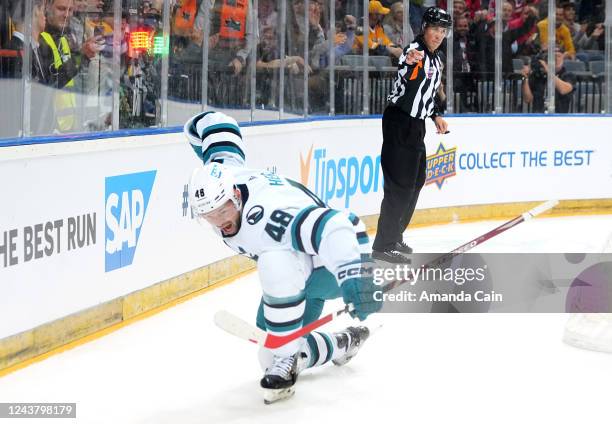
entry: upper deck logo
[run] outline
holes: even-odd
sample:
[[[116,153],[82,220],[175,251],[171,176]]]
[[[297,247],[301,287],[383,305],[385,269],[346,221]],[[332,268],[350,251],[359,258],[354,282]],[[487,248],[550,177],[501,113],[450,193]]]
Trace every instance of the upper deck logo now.
[[[426,180],[425,185],[436,183],[436,184],[440,190],[443,184],[446,179],[456,175],[456,146],[447,150],[441,142],[435,154],[433,154],[426,157],[427,163]]]

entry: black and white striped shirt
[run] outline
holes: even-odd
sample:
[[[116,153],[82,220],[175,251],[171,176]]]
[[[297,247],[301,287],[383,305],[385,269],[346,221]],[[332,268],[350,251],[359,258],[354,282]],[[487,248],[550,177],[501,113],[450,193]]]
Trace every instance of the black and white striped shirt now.
[[[443,67],[438,52],[430,53],[425,45],[420,35],[409,45],[405,48],[399,60],[397,77],[394,83],[392,91],[388,97],[389,101],[400,108],[411,116],[420,119],[425,119],[429,117],[434,117],[440,114],[436,102],[435,96],[441,81]],[[408,51],[414,49],[424,52],[424,59],[412,65],[406,63]]]

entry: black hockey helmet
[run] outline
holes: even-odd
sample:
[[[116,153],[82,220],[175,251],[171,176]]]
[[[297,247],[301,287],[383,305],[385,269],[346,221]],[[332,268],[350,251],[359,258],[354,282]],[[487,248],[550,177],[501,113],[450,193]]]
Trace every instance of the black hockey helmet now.
[[[452,27],[452,18],[450,14],[442,8],[436,7],[430,7],[425,10],[422,20],[422,29],[423,33],[427,26],[436,26],[446,28],[450,31]]]

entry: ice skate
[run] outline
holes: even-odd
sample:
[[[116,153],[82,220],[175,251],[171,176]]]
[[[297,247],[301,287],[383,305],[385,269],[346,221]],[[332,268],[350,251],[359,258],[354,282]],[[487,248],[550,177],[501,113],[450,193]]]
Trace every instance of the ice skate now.
[[[412,247],[408,246],[404,241],[400,241],[396,243],[395,250],[401,253],[402,254],[411,254],[414,252],[413,251]]]
[[[337,359],[332,360],[334,365],[341,366],[350,361],[358,352],[364,342],[368,339],[370,332],[368,328],[364,326],[357,327],[349,327],[345,330],[334,334],[338,340],[338,346],[343,347],[348,345],[346,353]]]
[[[382,261],[383,262],[397,264],[410,264],[411,260],[402,254],[399,250],[393,249],[385,251],[379,251],[373,250],[371,255],[374,260]]]
[[[264,393],[264,403],[269,404],[291,397],[295,391],[295,385],[299,371],[298,364],[298,353],[288,357],[283,357],[275,356],[271,365],[266,370],[264,376],[261,380],[260,383]]]

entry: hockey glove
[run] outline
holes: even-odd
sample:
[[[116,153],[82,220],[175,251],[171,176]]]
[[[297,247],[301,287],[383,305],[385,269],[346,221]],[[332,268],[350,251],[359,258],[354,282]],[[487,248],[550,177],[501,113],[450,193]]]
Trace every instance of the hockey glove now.
[[[379,311],[382,306],[382,301],[375,298],[380,298],[381,292],[375,296],[375,292],[380,292],[381,288],[373,283],[371,276],[363,276],[358,278],[351,278],[344,281],[341,287],[342,291],[343,299],[346,304],[352,304],[355,309],[349,313],[353,318],[357,317],[361,321],[365,320],[369,314]]]

